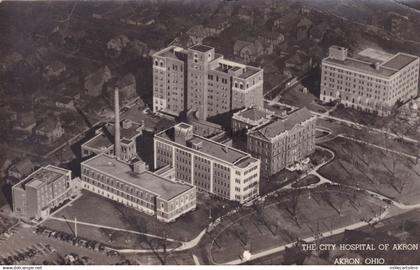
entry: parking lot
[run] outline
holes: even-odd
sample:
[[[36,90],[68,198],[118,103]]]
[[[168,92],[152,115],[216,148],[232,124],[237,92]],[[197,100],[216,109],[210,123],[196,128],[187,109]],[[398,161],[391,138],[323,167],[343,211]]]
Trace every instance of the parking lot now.
[[[58,239],[48,237],[44,235],[37,234],[34,232],[34,228],[27,228],[21,227],[8,238],[2,238],[0,241],[0,263],[5,264],[63,264],[63,259],[66,254],[79,254],[88,257],[92,264],[114,264],[121,260],[121,256],[108,256],[104,253],[99,252],[79,246],[74,246],[71,244]]]

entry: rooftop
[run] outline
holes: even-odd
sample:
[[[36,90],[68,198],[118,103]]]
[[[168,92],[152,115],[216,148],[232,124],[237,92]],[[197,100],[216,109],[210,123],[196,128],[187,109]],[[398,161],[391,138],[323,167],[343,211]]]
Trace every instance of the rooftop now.
[[[199,145],[199,148],[195,150],[211,156],[222,160],[228,163],[241,167],[246,167],[249,163],[247,164],[243,162],[243,158],[249,157],[255,162],[256,160],[254,159],[247,153],[234,148],[197,135],[193,133],[193,137],[185,142],[186,143],[175,142],[175,126],[155,135],[157,136],[185,146],[193,149],[192,146],[195,145]],[[184,123],[181,123],[177,125],[184,125],[188,128],[190,126]]]
[[[191,47],[190,48],[190,49],[202,52],[206,52],[213,49],[214,48],[205,45],[197,44],[199,45],[195,45]]]
[[[348,57],[343,61],[333,59],[329,57],[324,59],[324,62],[333,64],[359,71],[368,73],[372,75],[378,75],[384,77],[389,77],[393,75],[397,72],[402,69],[409,64],[418,59],[418,57],[411,55],[403,53],[399,53],[392,55],[377,50],[369,49],[371,50],[366,49],[359,53],[358,58],[354,58]],[[375,62],[378,62],[378,68],[375,68]]]
[[[239,78],[245,79],[261,71],[261,70],[262,69],[251,66],[246,66],[246,68],[245,68],[243,73],[240,76],[239,74]]]
[[[181,60],[180,53],[186,53],[184,49],[180,47],[176,46],[171,46],[169,47],[164,49],[154,54],[157,56],[169,58]]]
[[[234,114],[234,119],[237,115],[238,116],[242,118],[248,119],[252,121],[258,121],[264,119],[268,119],[272,113],[271,114],[267,111],[257,107],[249,107],[251,108],[246,108]]]
[[[392,58],[388,61],[383,64],[382,66],[388,68],[396,70],[400,70],[409,64],[418,59],[418,57],[415,57],[415,56],[402,53],[398,53]]]
[[[162,199],[169,200],[174,197],[179,195],[192,188],[192,186],[185,184],[171,181],[148,171],[143,172],[138,174],[133,172],[129,164],[119,160],[116,160],[115,158],[105,154],[100,154],[82,163],[94,169],[102,172],[122,180],[128,183],[151,192],[155,194]]]
[[[65,175],[70,171],[57,167],[50,165],[49,165],[45,167],[42,167],[34,172],[24,179],[15,185],[15,187],[21,188],[25,189],[26,186],[34,187],[35,188],[40,186],[41,185],[45,184],[49,184],[55,181]]]
[[[115,132],[113,123],[103,127],[102,126],[101,132],[85,143],[84,145],[91,148],[96,149],[107,149],[114,144],[114,134]],[[132,122],[131,127],[125,128],[121,126],[120,130],[121,134],[121,142],[125,144],[129,143],[143,132],[141,130],[141,125]]]
[[[290,114],[284,119],[277,119],[274,121],[251,132],[251,133],[255,133],[259,134],[268,139],[273,138],[287,131],[293,129],[297,125],[313,117],[309,110],[305,106],[295,111]]]

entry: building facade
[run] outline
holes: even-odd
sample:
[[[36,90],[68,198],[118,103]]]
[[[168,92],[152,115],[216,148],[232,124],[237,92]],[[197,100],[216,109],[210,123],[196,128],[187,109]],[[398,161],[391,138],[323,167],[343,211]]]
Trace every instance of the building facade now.
[[[284,119],[279,118],[275,119],[268,124],[257,127],[248,131],[247,136],[247,152],[256,158],[261,159],[261,175],[268,177],[301,160],[315,151],[315,142],[316,118],[304,107],[290,114]]]
[[[238,63],[224,59],[223,55],[217,54],[214,48],[203,45],[195,45],[186,50],[176,46],[172,46],[153,54],[154,93],[153,110],[178,115],[183,111],[195,111],[199,119],[204,119],[236,109],[253,105],[263,107],[263,70],[258,68]]]
[[[81,163],[81,182],[82,188],[123,204],[150,215],[155,216],[161,221],[165,222],[169,222],[173,221],[180,216],[196,208],[196,187],[183,183],[172,181],[157,174],[147,171],[144,162],[140,161],[131,165],[110,155],[104,154],[99,154]]]
[[[114,144],[115,138],[114,125],[108,123],[107,125],[97,130],[95,136],[83,144],[82,143],[81,150],[82,158],[86,158],[90,156],[95,155],[102,153],[114,155]],[[133,122],[125,118],[120,124],[121,128],[121,138],[120,140],[121,154],[120,158],[124,161],[130,161],[137,158],[137,139],[142,133],[143,126]]]
[[[155,169],[169,166],[175,170],[175,178],[179,181],[185,182],[194,185],[200,190],[208,192],[229,200],[237,201],[240,203],[244,203],[258,196],[259,192],[260,165],[260,161],[254,158],[249,154],[228,146],[194,134],[192,126],[184,123],[180,123],[172,127],[155,135],[154,140],[154,165]]]
[[[49,214],[51,209],[58,206],[72,195],[71,175],[71,171],[50,165],[40,168],[12,187],[13,210],[16,215],[22,218],[28,219],[45,217]]]
[[[274,112],[262,108],[254,107],[249,107],[241,110],[233,114],[232,119],[232,129],[233,133],[246,130],[269,123],[274,117]]]
[[[322,61],[321,89],[320,99],[325,102],[338,100],[347,107],[351,107],[360,110],[375,113],[381,116],[388,115],[392,107],[398,102],[405,102],[417,95],[419,70],[419,58],[415,56],[403,53],[398,53],[387,59],[379,59],[353,58],[349,57],[346,48],[335,46],[329,48],[329,56]]]

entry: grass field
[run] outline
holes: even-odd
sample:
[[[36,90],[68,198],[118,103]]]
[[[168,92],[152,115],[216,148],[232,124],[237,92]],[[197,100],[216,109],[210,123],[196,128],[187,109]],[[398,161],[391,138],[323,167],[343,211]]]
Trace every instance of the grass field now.
[[[365,220],[381,214],[384,210],[382,202],[371,198],[365,194],[355,192],[349,189],[340,189],[329,186],[322,186],[312,190],[294,191],[288,194],[281,194],[276,198],[265,201],[264,205],[259,206],[254,212],[247,215],[237,216],[233,224],[225,229],[214,232],[215,242],[211,249],[211,254],[216,264],[240,258],[245,246],[251,247],[251,254],[284,244],[285,244],[320,233],[329,231]]]
[[[332,181],[353,186],[357,186],[371,190],[405,203],[420,203],[420,164],[415,164],[414,160],[406,158],[397,154],[393,154],[376,148],[340,138],[338,138],[323,145],[333,150],[336,154],[336,158],[329,164],[320,169],[320,174]]]
[[[159,222],[156,217],[147,215],[108,199],[86,191],[84,191],[82,197],[54,215],[59,218],[75,219],[76,216],[78,221],[131,230],[147,233],[163,237],[166,234],[168,238],[184,241],[192,240],[196,236],[209,225],[209,216],[211,213],[211,219],[214,219],[233,208],[233,204],[216,198],[209,198],[207,194],[198,193],[197,198],[197,206],[196,210],[190,212],[179,218],[175,222],[169,223]],[[92,236],[100,237],[103,233],[92,227],[86,227],[86,235],[89,236],[89,231],[92,231]],[[45,224],[51,224],[56,222],[49,221]]]

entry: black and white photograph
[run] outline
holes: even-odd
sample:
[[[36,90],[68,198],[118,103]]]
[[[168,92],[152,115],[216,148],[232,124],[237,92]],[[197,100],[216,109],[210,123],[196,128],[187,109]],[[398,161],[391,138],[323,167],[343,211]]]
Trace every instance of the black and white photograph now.
[[[207,265],[220,269],[240,265],[251,268],[288,268],[298,266],[319,269],[377,266],[381,269],[415,270],[420,264],[420,104],[419,78],[420,48],[420,0],[56,0],[0,1],[0,269],[53,269],[86,267],[96,269],[188,267],[200,269]]]

